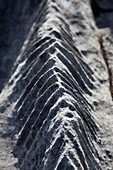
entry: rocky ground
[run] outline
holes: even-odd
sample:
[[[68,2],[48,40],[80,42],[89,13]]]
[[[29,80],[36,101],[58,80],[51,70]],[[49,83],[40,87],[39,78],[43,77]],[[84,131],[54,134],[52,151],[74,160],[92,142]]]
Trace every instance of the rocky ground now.
[[[34,1],[27,0],[26,3],[20,0],[18,2],[12,1],[1,1],[0,2],[0,55],[0,88],[1,92],[0,97],[0,170],[46,170],[100,170],[113,170],[113,79],[113,52],[112,41],[113,23],[112,19],[113,15],[113,2],[106,0],[94,0],[90,1],[84,0],[44,0],[43,2],[32,0]]]

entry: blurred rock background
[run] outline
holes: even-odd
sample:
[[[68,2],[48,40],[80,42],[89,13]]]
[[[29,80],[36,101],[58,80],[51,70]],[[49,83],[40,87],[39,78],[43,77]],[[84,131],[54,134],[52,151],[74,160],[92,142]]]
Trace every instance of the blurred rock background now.
[[[41,1],[42,0],[25,0],[27,1],[19,0],[18,1],[12,0],[0,0],[0,92],[4,86],[5,83],[11,72],[12,67],[14,63],[20,52],[22,46],[26,38],[32,24],[35,17],[35,13]]]

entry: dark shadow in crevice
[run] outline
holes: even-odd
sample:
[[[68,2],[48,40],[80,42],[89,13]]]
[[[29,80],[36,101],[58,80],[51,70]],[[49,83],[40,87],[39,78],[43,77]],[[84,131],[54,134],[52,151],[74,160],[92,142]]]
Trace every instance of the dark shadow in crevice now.
[[[105,9],[99,6],[99,3],[98,5],[97,0],[91,0],[91,7],[95,18],[100,17],[98,16],[102,13],[109,13],[113,12],[113,9]]]

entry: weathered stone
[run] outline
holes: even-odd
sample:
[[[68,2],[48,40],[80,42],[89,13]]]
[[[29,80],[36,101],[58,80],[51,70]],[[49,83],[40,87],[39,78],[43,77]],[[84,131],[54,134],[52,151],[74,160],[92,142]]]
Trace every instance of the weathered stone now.
[[[13,68],[12,73],[5,87],[0,95],[1,96],[0,103],[2,112],[0,115],[0,129],[2,145],[1,144],[0,153],[4,152],[4,155],[0,154],[0,168],[4,170],[14,169],[27,170],[98,170],[112,168],[112,152],[108,152],[112,144],[109,137],[108,142],[106,138],[109,135],[108,130],[112,123],[113,114],[109,114],[109,107],[112,108],[112,100],[109,88],[109,79],[108,70],[103,55],[102,46],[94,20],[89,1],[69,0],[43,0],[32,17],[36,16],[33,25],[21,51],[19,56],[16,61]],[[22,11],[27,7],[23,5]],[[111,129],[110,136],[112,136],[113,132]],[[6,166],[3,160],[4,158],[7,164]]]

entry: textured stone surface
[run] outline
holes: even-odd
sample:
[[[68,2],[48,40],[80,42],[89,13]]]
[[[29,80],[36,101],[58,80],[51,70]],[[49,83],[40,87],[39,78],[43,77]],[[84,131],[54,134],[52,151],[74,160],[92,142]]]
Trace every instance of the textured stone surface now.
[[[110,89],[110,84],[108,70],[104,56],[103,46],[105,46],[109,53],[109,48],[112,49],[101,41],[99,31],[95,24],[89,1],[69,0],[46,0],[41,3],[39,7],[31,17],[36,16],[29,34],[13,67],[12,73],[5,87],[0,95],[0,119],[0,168],[4,170],[14,170],[18,169],[23,170],[89,170],[113,169],[112,137],[113,133],[113,122],[112,99]],[[108,66],[112,67],[112,64]]]
[[[113,24],[112,20],[113,16],[113,1],[106,1],[102,0],[104,1],[95,1],[98,5],[99,6],[104,8],[105,5],[106,7],[104,11],[103,11],[97,7],[98,10],[100,10],[100,12],[98,16],[95,16],[95,20],[98,27],[102,29],[99,30],[99,39],[103,55],[105,61],[108,68],[109,79],[110,85],[111,96],[113,97],[113,56],[112,58],[113,50],[112,46],[113,40],[112,42],[113,36]]]

